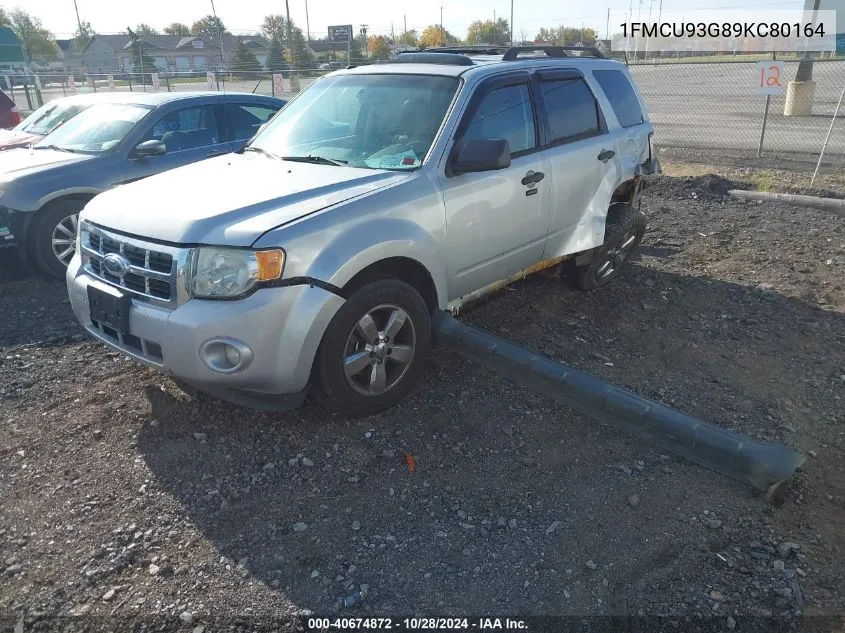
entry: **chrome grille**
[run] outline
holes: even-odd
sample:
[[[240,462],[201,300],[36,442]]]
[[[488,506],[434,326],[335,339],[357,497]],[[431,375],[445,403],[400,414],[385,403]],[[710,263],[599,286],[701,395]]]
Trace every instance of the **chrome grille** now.
[[[125,290],[135,298],[158,305],[174,307],[183,302],[185,295],[181,286],[184,282],[184,269],[190,255],[190,250],[146,242],[107,231],[84,222],[80,230],[80,243],[84,269],[90,275],[114,286]],[[130,264],[128,271],[121,277],[109,273],[103,265],[103,259],[112,252],[122,255]]]

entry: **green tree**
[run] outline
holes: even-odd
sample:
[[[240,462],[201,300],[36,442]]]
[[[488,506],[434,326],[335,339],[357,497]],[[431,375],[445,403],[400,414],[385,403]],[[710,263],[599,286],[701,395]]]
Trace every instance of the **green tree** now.
[[[145,23],[141,23],[136,27],[135,32],[139,35],[159,35],[159,31],[149,25]]]
[[[286,28],[286,20],[284,16],[279,14],[266,15],[262,23],[261,30],[263,35],[272,41],[274,39],[280,42],[287,42],[288,34]]]
[[[126,32],[130,35],[131,48],[133,56],[132,69],[134,73],[143,73],[142,77],[145,83],[150,73],[156,71],[155,61],[147,55],[147,51],[144,48],[144,43],[137,32],[133,32],[129,27]]]
[[[472,22],[468,28],[466,39],[468,44],[503,44],[508,41],[510,32],[508,21],[503,18],[498,18],[494,24],[492,20],[487,20],[483,22],[479,20]]]
[[[580,43],[586,46],[594,45],[597,40],[597,34],[595,30],[591,28],[566,27],[562,25],[556,28],[541,28],[538,33],[535,39],[535,43],[543,43],[570,46],[578,45]]]
[[[236,49],[231,61],[231,67],[236,72],[258,72],[262,70],[262,66],[254,54],[246,46],[242,38],[239,37]]]
[[[349,59],[347,60],[348,64],[355,65],[363,63],[365,59],[362,51],[360,38],[353,38],[349,46]]]
[[[58,53],[53,34],[43,26],[40,20],[20,8],[16,8],[11,13],[9,17],[11,27],[21,44],[25,60],[30,61],[52,60],[56,58]]]
[[[93,38],[95,34],[94,30],[89,22],[82,22],[80,26],[78,26],[74,34],[72,44],[75,50],[82,52],[89,41]]]
[[[421,48],[426,48],[444,45],[454,45],[460,43],[460,40],[445,29],[441,29],[440,25],[430,25],[423,30],[418,43]]]
[[[283,44],[280,40],[274,38],[270,40],[266,65],[267,70],[275,73],[287,70],[289,67],[285,60],[285,48]]]
[[[6,26],[7,27],[11,27],[12,25],[10,17],[6,11],[6,10],[0,7],[0,27]]]
[[[164,34],[186,36],[191,35],[191,31],[189,27],[185,24],[177,22],[174,22],[164,28]]]
[[[228,33],[228,31],[222,21],[217,17],[213,15],[208,15],[194,22],[191,27],[191,35],[202,35],[214,37]]]
[[[285,19],[285,31],[286,37],[284,41],[288,41],[287,31],[288,25],[290,29],[290,39],[292,43],[292,50],[288,49],[286,52],[286,58],[294,69],[299,70],[309,70],[314,68],[314,60],[312,52],[308,47],[302,30],[291,21],[289,25]]]
[[[416,30],[412,29],[403,33],[396,39],[396,43],[399,44],[416,47],[419,46],[419,36]]]

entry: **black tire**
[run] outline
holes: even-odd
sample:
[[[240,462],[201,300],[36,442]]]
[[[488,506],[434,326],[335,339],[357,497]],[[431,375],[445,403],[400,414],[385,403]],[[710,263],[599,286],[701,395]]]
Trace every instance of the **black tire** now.
[[[32,239],[32,255],[39,269],[45,274],[51,277],[63,279],[67,268],[67,264],[72,256],[72,251],[65,261],[60,260],[53,248],[53,240],[54,232],[59,231],[61,239],[67,236],[58,228],[61,223],[66,229],[76,226],[76,222],[65,221],[69,218],[74,217],[78,220],[78,215],[86,202],[78,200],[59,200],[48,204],[39,211],[32,228],[34,232]],[[68,247],[73,247],[69,242]],[[62,248],[60,252],[67,250]]]
[[[393,278],[376,280],[356,290],[331,321],[318,350],[314,370],[314,397],[323,406],[351,417],[360,417],[373,414],[393,406],[411,390],[423,372],[431,343],[431,320],[425,301],[413,287],[402,281]],[[365,328],[359,328],[359,323],[369,314],[378,335],[375,339],[360,335]],[[394,331],[394,337],[385,342],[381,335],[386,335],[391,316],[394,324],[403,318],[395,310],[405,314],[402,325]],[[346,359],[357,358],[362,368],[353,376],[347,376]],[[409,345],[412,349],[408,363],[397,360],[401,348],[403,358],[407,358]],[[380,376],[384,376],[385,390],[380,392]],[[373,345],[366,340],[377,340],[379,344]],[[373,389],[376,393],[365,393],[366,389]]]
[[[611,206],[606,223],[604,244],[598,250],[589,264],[581,267],[572,266],[569,271],[571,280],[577,289],[592,290],[604,286],[617,277],[630,257],[636,250],[641,242],[646,229],[646,219],[644,214],[627,203],[617,203]],[[609,272],[607,267],[611,261]]]

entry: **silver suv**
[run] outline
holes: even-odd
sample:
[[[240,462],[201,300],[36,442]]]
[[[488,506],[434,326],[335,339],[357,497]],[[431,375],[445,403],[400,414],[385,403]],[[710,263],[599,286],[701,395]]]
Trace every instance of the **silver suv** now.
[[[276,115],[241,153],[215,158],[122,186],[93,198],[81,214],[77,252],[66,275],[74,313],[90,334],[142,363],[161,370],[190,387],[254,408],[284,409],[299,405],[310,389],[319,401],[350,416],[366,415],[396,404],[420,377],[431,342],[431,316],[438,310],[458,311],[464,304],[534,271],[563,262],[571,280],[582,289],[598,288],[613,279],[643,236],[646,220],[636,208],[644,176],[660,172],[651,147],[653,128],[627,68],[591,49],[545,47],[484,50],[450,49],[398,55],[392,63],[346,69],[320,78]]]

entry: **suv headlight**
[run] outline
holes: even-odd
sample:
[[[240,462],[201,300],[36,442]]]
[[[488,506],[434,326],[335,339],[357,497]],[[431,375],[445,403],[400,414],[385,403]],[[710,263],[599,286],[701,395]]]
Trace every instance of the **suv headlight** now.
[[[190,279],[190,288],[192,297],[210,299],[231,299],[246,296],[259,287],[280,279],[284,268],[285,252],[279,249],[261,250],[214,247],[199,247],[196,252]]]

